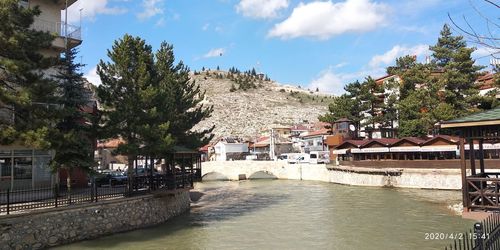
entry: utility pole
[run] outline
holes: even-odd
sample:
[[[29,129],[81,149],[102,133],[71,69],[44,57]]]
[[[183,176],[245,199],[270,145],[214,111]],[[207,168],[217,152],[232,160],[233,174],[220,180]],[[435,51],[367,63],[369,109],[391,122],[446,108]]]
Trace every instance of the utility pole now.
[[[274,161],[275,156],[274,137],[274,132],[273,128],[271,128],[270,141],[270,151],[269,155],[272,161],[273,159]]]

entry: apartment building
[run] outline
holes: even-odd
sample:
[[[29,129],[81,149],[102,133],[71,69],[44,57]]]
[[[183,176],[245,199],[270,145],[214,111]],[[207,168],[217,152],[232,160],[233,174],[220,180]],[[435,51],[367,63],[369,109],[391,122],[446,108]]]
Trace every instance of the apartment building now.
[[[52,152],[23,147],[20,145],[12,144],[14,145],[0,145],[0,190],[4,190],[8,189],[15,190],[45,187],[55,184],[56,178],[49,170],[48,165],[52,156]],[[35,20],[32,26],[33,29],[52,33],[56,36],[50,48],[39,52],[46,57],[57,57],[67,48],[74,48],[82,43],[80,27],[65,24],[61,19],[61,12],[76,2],[76,0],[20,0],[19,4],[27,8],[38,6],[41,11],[41,13]],[[51,71],[46,74],[51,74]]]
[[[20,1],[23,6],[30,7],[38,6],[42,13],[36,18],[33,24],[33,29],[48,32],[56,36],[52,44],[52,48],[46,51],[40,51],[45,56],[58,57],[65,49],[67,44],[68,48],[74,48],[82,43],[81,31],[81,27],[65,23],[64,18],[61,13],[68,7],[75,3],[78,0],[24,0]]]

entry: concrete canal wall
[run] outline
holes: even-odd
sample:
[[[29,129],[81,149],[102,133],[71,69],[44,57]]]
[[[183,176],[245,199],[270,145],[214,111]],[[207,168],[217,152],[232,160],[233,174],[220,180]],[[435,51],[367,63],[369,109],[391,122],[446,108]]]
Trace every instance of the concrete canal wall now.
[[[341,166],[328,168],[324,165],[308,164],[288,164],[283,161],[230,161],[222,162],[213,161],[202,163],[202,170],[203,180],[235,180],[259,178],[271,178],[297,180],[308,180],[329,182],[348,185],[413,188],[457,190],[461,189],[461,182],[460,171],[456,169],[407,169],[403,168],[395,169],[365,168]]]
[[[68,207],[35,211],[25,214],[4,216],[0,218],[0,249],[37,249],[100,237],[105,235],[147,227],[162,223],[173,217],[183,213],[190,208],[189,190],[186,189],[159,193],[135,197],[75,206],[74,208]]]

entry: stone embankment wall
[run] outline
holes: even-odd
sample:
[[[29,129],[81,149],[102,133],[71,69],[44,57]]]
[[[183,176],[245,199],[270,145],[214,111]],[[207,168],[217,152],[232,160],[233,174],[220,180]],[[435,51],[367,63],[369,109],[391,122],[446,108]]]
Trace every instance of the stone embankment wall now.
[[[0,249],[37,249],[100,237],[105,235],[147,227],[162,223],[173,217],[185,212],[190,209],[189,189],[172,191],[142,196],[95,203],[70,207],[42,210],[24,214],[4,216],[0,218]]]
[[[304,180],[309,180],[329,182],[348,185],[369,186],[378,186],[411,188],[458,190],[461,189],[461,181],[460,170],[456,169],[407,169],[403,168],[395,169],[365,168],[341,166],[334,167],[315,164],[288,164],[283,161],[231,161],[221,162],[213,161],[202,163],[202,175],[204,175],[204,180],[237,180],[254,177],[258,175],[255,173],[266,173],[269,178],[272,177],[279,179]]]

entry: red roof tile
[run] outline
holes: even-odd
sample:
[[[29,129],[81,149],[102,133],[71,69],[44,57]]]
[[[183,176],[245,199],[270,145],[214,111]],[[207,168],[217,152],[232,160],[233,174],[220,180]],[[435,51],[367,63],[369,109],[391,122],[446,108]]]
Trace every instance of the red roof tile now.
[[[327,129],[322,129],[318,130],[309,132],[305,135],[302,137],[309,137],[323,135],[327,135],[329,134],[329,130]]]

